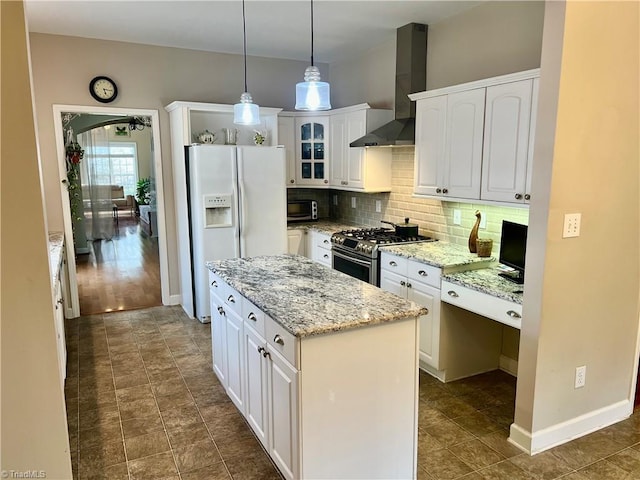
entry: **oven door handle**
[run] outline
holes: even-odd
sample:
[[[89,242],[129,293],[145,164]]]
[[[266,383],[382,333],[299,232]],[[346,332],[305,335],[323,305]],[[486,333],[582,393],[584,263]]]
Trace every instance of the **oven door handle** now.
[[[362,260],[351,256],[346,255],[334,249],[332,251],[333,255],[343,259],[357,264],[362,266],[369,267],[371,266],[371,261]]]

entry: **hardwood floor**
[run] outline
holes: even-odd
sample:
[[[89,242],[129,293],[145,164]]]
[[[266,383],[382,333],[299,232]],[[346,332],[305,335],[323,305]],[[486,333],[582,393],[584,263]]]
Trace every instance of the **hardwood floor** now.
[[[136,216],[120,215],[114,238],[108,241],[102,240],[89,242],[91,253],[84,255],[78,255],[76,262],[78,289],[81,315],[86,315],[143,308],[162,305],[157,237],[152,239],[142,232]]]

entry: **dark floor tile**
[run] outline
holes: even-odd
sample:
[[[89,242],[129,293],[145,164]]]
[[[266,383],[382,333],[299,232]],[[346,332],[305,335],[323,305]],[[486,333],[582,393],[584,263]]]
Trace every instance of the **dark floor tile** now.
[[[170,395],[156,397],[156,401],[161,412],[178,407],[192,405],[194,402],[194,400],[190,393],[186,390]]]
[[[161,412],[164,423],[167,430],[182,429],[195,425],[200,424],[203,422],[198,410],[194,404],[191,405],[183,406]]]
[[[569,473],[573,470],[566,462],[553,455],[551,452],[547,451],[534,456],[524,453],[510,458],[509,461],[516,465],[529,474],[534,478],[538,480],[552,480]]]
[[[105,467],[122,463],[126,461],[122,440],[118,441],[102,443],[101,445],[89,448],[81,448],[79,456],[79,470],[80,476],[87,476],[90,472],[103,470]]]
[[[114,345],[110,346],[109,350],[112,356],[125,353],[129,353],[138,352],[138,346],[134,343],[126,343],[128,344]]]
[[[475,439],[470,441],[457,444],[449,447],[449,450],[458,458],[474,470],[477,470],[499,462],[505,459],[504,457],[477,439]]]
[[[164,430],[164,426],[161,419],[160,414],[157,412],[147,416],[123,420],[122,425],[123,434],[125,439],[136,436],[147,434],[159,430]]]
[[[122,431],[119,423],[115,423],[81,431],[79,433],[79,449],[81,451],[95,447],[99,447],[104,444],[118,441],[122,442]]]
[[[532,480],[535,478],[506,459],[505,461],[498,463],[477,471],[484,480]]]
[[[231,477],[224,463],[220,462],[186,473],[181,473],[181,480],[201,480],[205,479],[210,480],[231,480]]]
[[[148,385],[142,385],[134,386],[117,390],[116,395],[119,403],[124,403],[139,400],[154,399],[152,391],[151,386],[147,384]]]
[[[168,451],[170,450],[170,448],[167,436],[164,430],[157,430],[147,434],[125,438],[125,447],[128,461]]]
[[[500,430],[478,437],[481,441],[506,458],[510,458],[521,454],[524,452],[508,441],[509,433],[505,430]]]
[[[591,434],[551,449],[552,454],[563,460],[571,467],[576,470],[598,461],[625,448],[625,444],[610,437],[609,433],[595,432]]]
[[[92,410],[100,407],[117,404],[115,390],[107,390],[105,391],[88,391],[82,392],[78,400],[78,407],[80,411],[85,410]]]
[[[434,400],[429,402],[432,407],[440,411],[449,418],[455,418],[477,412],[477,410],[454,396],[449,398],[443,398]]]
[[[588,480],[637,480],[639,477],[635,474],[626,471],[616,465],[611,463],[606,460],[601,460],[577,471]]]
[[[430,425],[425,425],[424,430],[446,447],[474,439],[473,435],[466,431],[450,420],[441,420],[443,421],[436,422]]]
[[[218,446],[220,453],[225,461],[231,458],[241,456],[244,458],[248,458],[260,451],[262,447],[257,439],[253,435],[236,441],[232,441],[221,443]]]
[[[134,460],[128,462],[131,480],[155,480],[169,478],[173,476],[177,478],[178,472],[171,452],[165,452],[159,454]]]
[[[222,459],[213,441],[208,439],[203,441],[180,447],[174,448],[173,451],[178,469],[180,473],[193,471],[211,465],[222,462]]]
[[[118,407],[114,405],[106,405],[90,410],[82,409],[79,413],[79,430],[86,430],[106,425],[119,423],[120,419]]]
[[[234,480],[279,480],[283,478],[274,466],[269,461],[265,455],[263,460],[259,460],[251,459],[249,460],[238,457],[231,459],[225,463],[231,475]]]
[[[421,465],[428,474],[435,480],[446,480],[458,478],[465,474],[469,473],[473,470],[458,458],[450,451],[446,449],[435,451],[430,455],[426,457],[424,462]]]
[[[165,396],[184,392],[188,389],[185,383],[181,378],[173,378],[160,382],[156,382],[152,384],[152,390],[155,396]]]
[[[149,379],[146,373],[139,373],[127,374],[123,376],[118,376],[114,377],[115,384],[115,388],[118,390],[142,385],[149,384]]]
[[[146,399],[123,402],[119,404],[120,416],[123,421],[134,418],[151,415],[158,411],[158,408],[155,399],[150,399]]]
[[[211,405],[202,406],[198,406],[200,413],[203,418],[205,422],[214,422],[218,418],[224,417],[228,415],[233,415],[239,413],[237,409],[233,403],[229,401],[229,402],[220,403]]]
[[[484,414],[475,410],[474,412],[454,418],[453,421],[462,428],[476,436],[480,436],[488,434],[494,431],[504,428],[499,424],[495,422]]]
[[[167,435],[172,448],[181,447],[211,439],[208,429],[204,423],[198,423],[182,428],[173,428],[167,430]]]
[[[94,469],[88,469],[88,470],[79,472],[78,480],[128,480],[129,478],[128,471],[126,463],[120,463],[120,464]]]
[[[635,474],[640,479],[640,451],[634,448],[628,448],[607,458],[608,461],[628,472]]]

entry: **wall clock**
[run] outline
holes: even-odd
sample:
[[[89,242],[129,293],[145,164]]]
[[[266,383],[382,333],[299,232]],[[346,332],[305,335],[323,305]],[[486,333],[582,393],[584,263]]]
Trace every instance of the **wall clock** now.
[[[108,103],[114,101],[118,93],[117,87],[114,81],[108,77],[104,76],[97,76],[91,80],[89,87],[90,93],[94,99],[102,103]]]

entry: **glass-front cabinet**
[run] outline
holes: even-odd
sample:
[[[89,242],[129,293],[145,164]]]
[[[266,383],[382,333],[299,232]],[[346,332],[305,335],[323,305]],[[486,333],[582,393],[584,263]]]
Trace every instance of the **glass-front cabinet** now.
[[[329,131],[328,125],[329,121],[329,117],[297,117],[295,126],[296,132],[296,184],[301,185],[310,185],[327,186],[329,182],[329,177],[328,140],[327,136]]]

